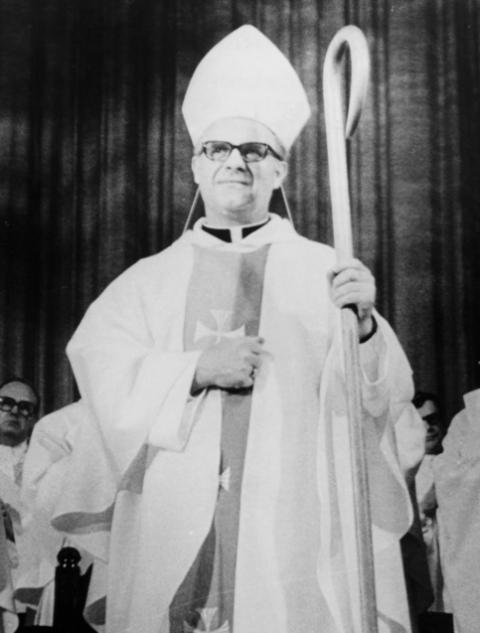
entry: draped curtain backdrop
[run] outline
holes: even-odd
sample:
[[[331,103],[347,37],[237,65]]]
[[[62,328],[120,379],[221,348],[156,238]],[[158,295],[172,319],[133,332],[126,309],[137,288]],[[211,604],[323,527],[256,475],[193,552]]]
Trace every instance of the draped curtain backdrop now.
[[[28,377],[39,387],[45,413],[70,402],[75,396],[74,382],[63,349],[88,305],[114,277],[139,258],[160,250],[180,235],[194,191],[190,173],[191,145],[179,111],[188,80],[201,57],[228,32],[247,22],[258,27],[289,57],[306,87],[314,114],[293,150],[287,189],[298,231],[311,238],[332,243],[321,85],[322,66],[326,48],[335,31],[347,22],[360,25],[369,40],[373,67],[368,101],[358,132],[349,149],[356,254],[374,271],[378,284],[378,307],[393,325],[412,363],[417,388],[439,392],[448,417],[461,407],[461,394],[477,385],[479,359],[480,187],[479,22],[480,0],[357,0],[204,0],[2,0],[0,7],[0,297],[1,307],[0,340],[1,378],[14,374]]]

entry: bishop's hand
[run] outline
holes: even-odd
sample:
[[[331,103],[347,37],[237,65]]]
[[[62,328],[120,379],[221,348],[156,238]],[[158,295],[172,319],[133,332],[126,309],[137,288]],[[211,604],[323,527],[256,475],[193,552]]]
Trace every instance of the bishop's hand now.
[[[210,346],[203,351],[198,360],[191,391],[193,393],[208,387],[236,390],[249,388],[253,386],[256,372],[262,364],[263,347],[264,341],[261,337],[244,336],[233,338],[223,338],[217,343]]]
[[[374,327],[374,323],[372,315],[376,296],[376,289],[375,280],[369,269],[361,262],[357,259],[351,259],[337,266],[330,271],[328,275],[330,288],[330,295],[331,299],[336,306],[340,308],[352,305],[356,307],[356,311],[359,328],[359,334],[360,340],[366,338],[372,331]]]

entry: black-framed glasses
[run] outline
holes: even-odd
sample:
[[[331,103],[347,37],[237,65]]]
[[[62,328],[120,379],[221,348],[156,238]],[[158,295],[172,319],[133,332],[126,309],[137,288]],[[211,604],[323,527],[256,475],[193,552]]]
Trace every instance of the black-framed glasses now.
[[[202,143],[202,148],[199,154],[205,153],[206,157],[211,160],[217,162],[223,162],[227,160],[233,150],[237,149],[246,163],[259,162],[265,159],[269,153],[279,160],[284,160],[272,147],[265,143],[257,142],[248,142],[236,145],[226,141],[213,141],[207,141]]]
[[[19,415],[26,418],[32,417],[36,412],[36,405],[29,401],[22,400],[18,401],[11,397],[7,396],[0,396],[0,410],[5,412],[9,412],[13,410],[16,406]]]

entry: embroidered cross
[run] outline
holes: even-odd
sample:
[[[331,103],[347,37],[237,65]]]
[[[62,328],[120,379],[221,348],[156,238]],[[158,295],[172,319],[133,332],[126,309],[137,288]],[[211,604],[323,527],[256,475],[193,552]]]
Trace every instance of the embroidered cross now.
[[[209,310],[216,324],[216,328],[212,330],[200,322],[197,322],[194,337],[194,343],[197,343],[201,339],[208,337],[214,337],[214,342],[217,343],[223,338],[234,338],[242,336],[245,336],[245,324],[234,330],[228,330],[230,325],[233,312],[229,310]]]
[[[230,633],[230,629],[228,621],[225,621],[221,627],[216,629],[212,628],[212,623],[216,613],[217,608],[202,608],[197,610],[203,623],[205,628],[202,629],[193,627],[186,622],[184,622],[184,633]]]

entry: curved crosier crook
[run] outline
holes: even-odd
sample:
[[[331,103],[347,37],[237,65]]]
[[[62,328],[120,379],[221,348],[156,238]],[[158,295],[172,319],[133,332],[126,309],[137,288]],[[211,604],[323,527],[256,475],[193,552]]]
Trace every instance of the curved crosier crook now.
[[[368,47],[365,37],[359,28],[351,24],[340,29],[329,44],[323,66],[323,90],[331,196],[335,243],[339,261],[352,257],[353,251],[350,220],[350,205],[345,140],[352,136],[357,126],[366,97],[370,66]],[[351,70],[350,93],[346,119],[344,113],[342,72],[344,67],[343,60],[347,48],[350,54]]]
[[[337,99],[342,100],[341,89],[342,60],[348,47],[350,55],[351,71],[350,93],[345,128],[345,138],[351,138],[357,126],[366,98],[370,69],[370,60],[367,41],[363,33],[357,26],[349,25],[340,29],[331,41],[327,50],[324,66],[323,81],[333,88],[334,85],[338,86]]]

